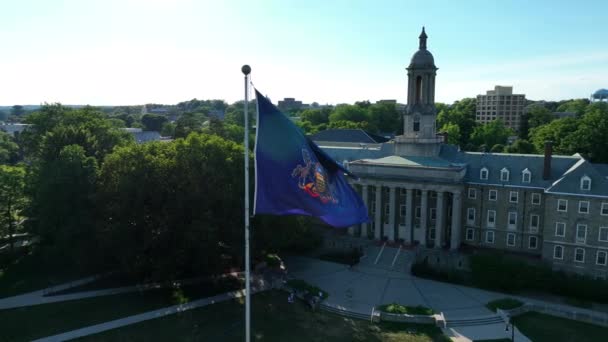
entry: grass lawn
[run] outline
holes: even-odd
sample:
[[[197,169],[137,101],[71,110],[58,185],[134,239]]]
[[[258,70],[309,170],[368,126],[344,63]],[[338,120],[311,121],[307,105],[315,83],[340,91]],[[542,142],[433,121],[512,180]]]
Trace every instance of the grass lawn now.
[[[550,341],[553,342],[579,342],[606,341],[608,338],[608,328],[580,322],[567,319],[559,318],[534,312],[530,312],[514,318],[514,323],[520,331],[533,341],[538,342]]]
[[[30,254],[22,257],[10,264],[5,266],[0,266],[0,298],[8,297],[33,291],[40,290],[47,287],[61,284],[65,282],[92,275],[93,274],[83,274],[82,272],[59,261],[53,261],[34,254]]]
[[[398,342],[449,341],[438,328],[429,325],[393,324],[374,324],[367,321],[347,318],[319,310],[313,313],[304,303],[297,301],[293,304],[287,303],[287,294],[279,291],[271,291],[254,295],[252,299],[252,338],[257,341],[287,341],[291,342],[328,341],[389,341]],[[160,319],[148,321],[84,338],[80,341],[225,341],[244,341],[244,308],[243,299],[216,304]]]
[[[123,317],[180,303],[229,291],[241,287],[240,281],[234,280],[232,282],[210,283],[203,283],[185,287],[181,289],[162,289],[135,293],[107,296],[66,302],[47,304],[23,308],[6,310],[0,310],[0,341],[26,341],[72,330],[90,325],[104,322]]]

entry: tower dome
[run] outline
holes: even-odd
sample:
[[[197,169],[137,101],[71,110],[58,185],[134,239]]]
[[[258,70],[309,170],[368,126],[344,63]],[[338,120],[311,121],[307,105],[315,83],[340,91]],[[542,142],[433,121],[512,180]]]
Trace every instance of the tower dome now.
[[[410,63],[409,68],[435,68],[434,59],[433,55],[427,49],[426,43],[427,37],[423,26],[421,33],[419,37],[419,49],[412,57]]]

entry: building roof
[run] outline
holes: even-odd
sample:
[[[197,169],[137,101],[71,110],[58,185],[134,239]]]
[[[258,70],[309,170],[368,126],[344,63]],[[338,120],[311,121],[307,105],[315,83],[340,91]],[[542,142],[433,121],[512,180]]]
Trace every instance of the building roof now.
[[[386,142],[388,141],[388,139],[365,131],[361,129],[327,129],[319,132],[309,137],[314,141],[319,142],[323,141],[328,142],[360,143],[365,144],[374,144]]]
[[[608,180],[606,177],[606,171],[608,171],[608,164],[593,164],[582,158],[570,168],[556,181],[546,190],[549,192],[585,195],[608,196]],[[591,181],[591,185],[590,190],[581,190],[581,181],[584,177],[588,177]]]

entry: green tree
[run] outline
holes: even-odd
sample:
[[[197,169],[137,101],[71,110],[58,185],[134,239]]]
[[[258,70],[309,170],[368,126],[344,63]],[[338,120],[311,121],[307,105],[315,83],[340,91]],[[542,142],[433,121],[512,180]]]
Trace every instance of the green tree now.
[[[23,106],[19,105],[13,105],[11,111],[11,115],[18,117],[22,116],[25,114],[25,110]]]
[[[160,132],[161,136],[169,137],[173,137],[175,133],[176,124],[170,122],[166,122],[165,125],[164,123]]]
[[[21,166],[16,166],[0,165],[0,215],[2,223],[2,233],[0,236],[8,235],[9,239],[11,253],[14,253],[14,241],[13,236],[16,231],[16,227],[15,223],[17,220],[21,211],[26,203],[26,199],[24,191],[25,187],[25,169]]]
[[[530,141],[534,146],[537,151],[543,151],[545,142],[548,141],[553,141],[553,151],[558,154],[571,154],[576,153],[576,147],[573,143],[574,136],[572,135],[578,130],[579,120],[575,118],[564,118],[555,120],[545,125],[534,128],[530,132]]]
[[[475,128],[471,136],[471,142],[476,146],[480,146],[485,145],[484,151],[498,144],[505,145],[509,136],[513,135],[515,133],[509,128],[507,128],[501,120],[495,120],[486,124],[478,126]]]
[[[14,164],[19,160],[20,156],[19,146],[10,135],[4,132],[0,131],[0,164]]]
[[[156,131],[160,132],[162,128],[163,124],[165,124],[168,120],[165,116],[161,115],[153,114],[144,114],[141,119],[141,122],[144,128],[144,130],[149,131]]]
[[[528,112],[529,116],[528,123],[529,130],[549,123],[555,119],[552,113],[548,109],[541,105],[533,105]]]
[[[437,122],[437,127],[443,127],[447,124],[455,125],[459,127],[459,137],[457,141],[451,140],[459,146],[467,146],[470,142],[469,140],[474,130],[477,126],[475,119],[476,103],[476,99],[472,98],[466,98],[455,102],[454,104],[448,107],[442,104],[436,107],[438,111]]]
[[[321,109],[307,109],[303,111],[300,115],[301,121],[306,121],[313,125],[317,125],[325,123],[325,124],[329,123],[329,115],[332,109],[326,108]]]
[[[450,144],[459,145],[461,141],[461,137],[460,126],[454,123],[450,123],[448,122],[441,127],[440,131],[448,134],[448,143]]]
[[[531,154],[535,153],[536,151],[535,147],[533,144],[526,140],[522,139],[517,139],[512,145],[508,146],[505,148],[505,152],[510,153]]]
[[[370,115],[368,110],[359,106],[351,105],[338,105],[332,112],[329,116],[329,122],[331,123],[339,121],[364,122],[370,122]]]
[[[95,205],[94,201],[97,173],[97,162],[95,157],[87,156],[84,147],[77,145],[69,145],[62,148],[56,158],[42,161],[34,167],[30,190],[31,197],[30,216],[36,220],[35,231],[40,237],[45,250],[51,254],[68,255],[75,261],[84,262],[89,258],[93,259],[96,242],[93,228],[95,223]]]
[[[392,133],[396,132],[399,128],[400,122],[400,116],[398,112],[395,104],[387,103],[377,103],[368,107],[370,118],[370,124],[374,127],[376,127],[379,132],[387,132]]]
[[[176,121],[176,125],[174,134],[175,138],[184,138],[188,136],[192,132],[198,132],[202,129],[204,118],[202,114],[194,113],[185,113]]]
[[[556,111],[559,112],[572,112],[577,113],[578,116],[582,116],[590,102],[589,101],[588,99],[574,99],[576,100],[571,100],[563,103],[559,105]]]
[[[586,109],[585,113],[581,120],[577,130],[570,137],[569,142],[573,145],[573,149],[587,156],[592,162],[603,163],[608,163],[608,103],[600,102],[589,105]]]
[[[362,129],[368,131],[375,131],[377,130],[373,129],[367,121],[360,122],[356,122],[344,120],[339,120],[341,121],[335,121],[331,122],[327,128],[330,129]]]

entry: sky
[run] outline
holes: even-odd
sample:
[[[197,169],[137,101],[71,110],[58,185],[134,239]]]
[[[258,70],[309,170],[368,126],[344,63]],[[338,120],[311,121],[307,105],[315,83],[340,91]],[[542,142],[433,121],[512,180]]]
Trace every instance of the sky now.
[[[156,0],[0,0],[0,105],[55,103],[102,105],[171,104],[192,99],[223,99],[231,103],[244,97],[242,64],[250,64],[253,85],[275,102],[285,97],[294,97],[307,103],[352,103],[363,100],[397,99],[401,103],[407,102],[406,68],[417,49],[421,27],[426,26],[429,50],[433,53],[437,68],[436,101],[448,103],[485,93],[496,85],[512,85],[515,92],[533,100],[557,100],[588,97],[595,90],[608,87],[608,27],[605,23],[607,7],[605,1],[536,0],[482,1],[376,1],[308,0],[304,1]]]

